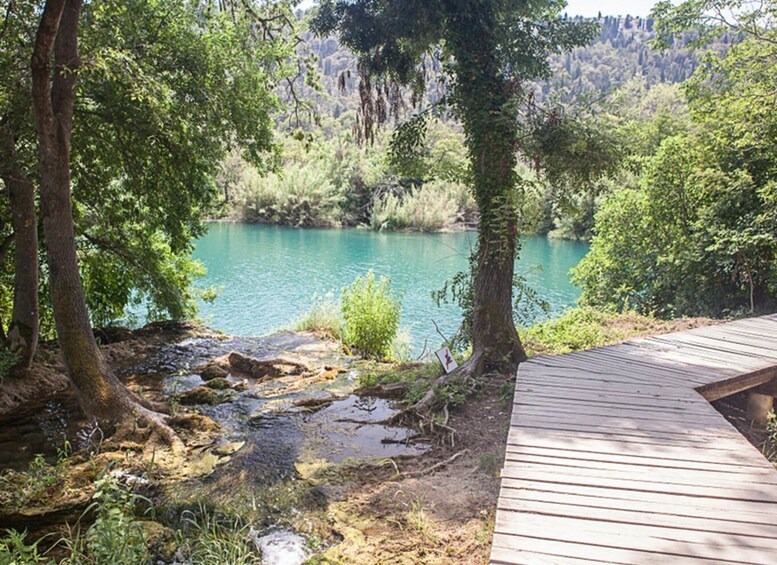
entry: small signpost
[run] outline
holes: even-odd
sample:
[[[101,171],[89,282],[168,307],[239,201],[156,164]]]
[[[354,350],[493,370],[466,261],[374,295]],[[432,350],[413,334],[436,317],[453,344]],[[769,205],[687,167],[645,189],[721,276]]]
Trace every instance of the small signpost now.
[[[450,373],[457,368],[458,368],[458,364],[454,358],[449,348],[445,346],[445,348],[439,350],[435,353],[443,368],[446,374]]]

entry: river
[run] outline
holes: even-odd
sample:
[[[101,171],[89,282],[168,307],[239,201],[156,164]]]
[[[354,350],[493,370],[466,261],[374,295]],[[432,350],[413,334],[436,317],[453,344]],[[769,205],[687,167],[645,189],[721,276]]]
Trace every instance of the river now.
[[[456,306],[437,307],[430,294],[459,271],[466,269],[469,250],[475,244],[476,234],[472,232],[427,234],[396,232],[383,233],[353,229],[298,229],[270,226],[219,222],[211,224],[207,234],[198,241],[194,256],[207,266],[208,274],[197,283],[202,287],[215,287],[219,295],[214,302],[201,304],[201,316],[207,325],[234,335],[259,336],[288,326],[309,307],[314,297],[330,294],[336,299],[345,285],[372,269],[376,274],[388,276],[402,303],[402,327],[411,333],[415,350],[421,348],[427,337],[432,346],[439,342],[433,322],[448,336],[458,327],[460,312]],[[529,283],[557,314],[575,303],[580,291],[569,281],[569,272],[587,252],[587,244],[535,236],[524,240],[516,271],[525,275]]]

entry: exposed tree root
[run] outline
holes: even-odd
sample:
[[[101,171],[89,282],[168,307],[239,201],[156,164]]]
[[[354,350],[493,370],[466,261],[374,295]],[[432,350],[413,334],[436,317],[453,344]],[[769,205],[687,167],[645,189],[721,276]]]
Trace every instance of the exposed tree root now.
[[[145,451],[154,450],[158,447],[168,447],[174,455],[181,456],[185,454],[185,445],[178,435],[167,422],[168,416],[151,410],[137,403],[132,409],[132,417],[121,423],[111,438],[112,442],[131,441],[142,442],[145,446]]]
[[[475,377],[482,375],[483,369],[482,356],[473,354],[465,363],[449,374],[439,377],[433,384],[421,400],[409,407],[408,410],[416,414],[422,419],[428,419],[435,408],[439,406],[441,402],[440,391],[454,385],[462,386],[470,384],[474,381]]]

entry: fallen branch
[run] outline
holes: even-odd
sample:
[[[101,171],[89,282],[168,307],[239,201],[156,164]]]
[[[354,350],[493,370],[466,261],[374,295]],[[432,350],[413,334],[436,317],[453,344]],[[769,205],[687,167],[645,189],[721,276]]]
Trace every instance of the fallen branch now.
[[[464,449],[445,460],[437,463],[425,469],[417,471],[404,472],[400,474],[406,478],[410,478],[424,476],[432,473],[452,463],[470,450],[468,449]]]

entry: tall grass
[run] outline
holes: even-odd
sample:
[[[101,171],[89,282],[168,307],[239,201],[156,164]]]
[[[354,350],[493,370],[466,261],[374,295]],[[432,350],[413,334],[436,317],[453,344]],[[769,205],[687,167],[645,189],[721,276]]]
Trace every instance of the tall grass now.
[[[413,189],[402,197],[392,193],[384,194],[373,206],[371,218],[371,227],[376,230],[393,229],[414,229],[422,231],[435,231],[460,221],[467,221],[471,219],[476,208],[474,200],[466,186],[459,183],[435,180]]]
[[[325,169],[314,162],[304,164],[293,162],[285,166],[282,173],[272,173],[263,177],[254,168],[247,168],[241,176],[236,189],[236,199],[240,212],[240,219],[247,221],[274,223],[303,227],[320,227],[341,225],[343,216],[341,206],[342,196],[329,179]]]
[[[292,328],[295,331],[311,331],[331,338],[337,340],[341,340],[343,333],[343,320],[339,304],[331,293],[322,297],[317,295],[314,295],[310,308],[305,312],[293,323]]]

